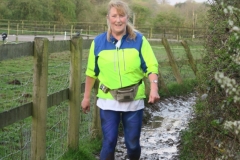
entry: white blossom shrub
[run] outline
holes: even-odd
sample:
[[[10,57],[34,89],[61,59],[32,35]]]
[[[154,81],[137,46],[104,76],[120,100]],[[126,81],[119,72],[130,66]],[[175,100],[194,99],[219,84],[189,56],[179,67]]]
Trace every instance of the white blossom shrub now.
[[[226,92],[227,95],[233,96],[234,101],[235,103],[240,102],[240,88],[239,84],[236,83],[235,79],[232,79],[226,76],[225,77],[223,72],[216,72],[215,74],[215,78],[217,82],[221,85],[221,88],[224,88]]]
[[[234,17],[240,16],[240,9],[230,5],[226,6],[223,1],[222,1],[221,5],[225,14],[229,17],[228,21],[229,29],[230,36],[228,44],[228,53],[226,53],[230,55],[232,61],[238,65],[240,65],[240,32],[239,21],[237,24],[233,18]],[[232,97],[234,103],[239,103],[240,105],[240,87],[239,82],[238,82],[233,78],[228,77],[225,73],[221,71],[217,71],[215,74],[215,80],[220,84],[221,88],[225,90],[226,94],[228,97]],[[224,129],[225,129],[234,137],[232,138],[236,140],[236,142],[240,140],[240,118],[239,116],[239,120],[231,121],[226,120],[224,124],[223,125]],[[223,144],[219,144],[218,148],[222,151],[222,156],[216,159],[234,159],[239,158],[240,154],[235,152],[237,151],[233,149],[232,143],[230,143],[226,142],[223,146]]]

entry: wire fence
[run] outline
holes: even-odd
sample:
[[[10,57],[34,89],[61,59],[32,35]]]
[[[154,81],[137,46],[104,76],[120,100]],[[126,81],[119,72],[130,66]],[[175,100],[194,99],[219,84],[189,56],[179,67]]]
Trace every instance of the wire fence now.
[[[94,37],[100,33],[107,31],[107,25],[104,23],[70,22],[68,23],[41,21],[37,21],[15,20],[10,20],[0,19],[0,32],[5,32],[9,35],[13,35],[16,41],[23,41],[17,36],[24,35],[31,35],[40,36],[38,35],[50,36],[54,39],[60,35],[65,36],[69,36],[70,38],[74,35],[79,34],[88,38]],[[137,30],[139,30],[143,35],[149,39],[160,39],[165,36],[168,39],[179,40],[184,39],[199,40],[203,40],[208,28],[199,28],[192,26],[181,27],[163,26],[158,27],[150,26],[135,26]]]
[[[0,112],[6,111],[14,108],[28,102],[31,102],[33,83],[33,62],[32,57],[22,57],[24,58],[13,59],[0,62],[0,108]],[[32,119],[30,117],[26,119],[3,128],[0,131],[0,160],[7,160],[14,159],[23,160],[30,159],[31,149],[31,129]],[[67,150],[67,146],[68,108],[68,100],[59,105],[49,108],[47,114],[47,127],[46,140],[47,144],[46,149],[47,159],[60,159]],[[71,53],[66,51],[61,53],[53,53],[49,55],[48,76],[48,95],[58,91],[69,87],[69,76],[70,72],[69,68],[70,64],[69,58]],[[91,123],[92,113],[82,116],[79,129],[80,139],[88,137],[90,132]],[[86,61],[86,57],[82,60]],[[94,94],[92,94],[92,98],[94,98]],[[83,67],[84,68],[86,63],[85,62]]]

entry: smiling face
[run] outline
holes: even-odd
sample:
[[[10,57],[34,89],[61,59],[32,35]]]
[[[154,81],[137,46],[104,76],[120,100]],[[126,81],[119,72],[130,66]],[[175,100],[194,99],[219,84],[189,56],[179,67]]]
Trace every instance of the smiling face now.
[[[107,16],[108,24],[109,24],[111,29],[111,33],[115,38],[119,40],[120,38],[121,40],[122,36],[126,34],[126,28],[128,20],[128,16],[124,13],[123,9],[118,8],[118,9],[114,7],[111,7],[110,11],[109,9],[109,14]]]

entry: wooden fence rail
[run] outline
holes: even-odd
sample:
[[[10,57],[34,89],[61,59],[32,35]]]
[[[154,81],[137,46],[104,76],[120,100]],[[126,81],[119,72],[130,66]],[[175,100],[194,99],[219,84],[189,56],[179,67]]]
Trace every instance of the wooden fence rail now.
[[[17,21],[0,19],[0,31],[5,31],[8,35],[12,34],[16,35],[16,39],[19,34],[24,35],[22,34],[41,35],[55,35],[64,34],[65,31],[69,36],[70,34],[70,39],[77,32],[88,37],[90,36],[94,36],[107,30],[107,25],[104,23],[92,23],[76,22],[62,23],[51,21],[53,22],[37,21],[33,21],[19,20]],[[194,39],[199,39],[203,38],[208,28],[199,28],[191,26],[189,27],[181,27],[161,26],[157,27],[151,26],[135,26],[138,30],[142,32],[148,39],[153,39],[158,38],[165,37],[169,39],[173,39],[180,40],[185,38]]]
[[[16,44],[0,45],[0,61],[23,56],[33,56],[34,64],[33,87],[33,101],[18,107],[0,113],[0,128],[10,125],[26,118],[32,116],[31,146],[31,159],[46,159],[46,119],[47,109],[52,106],[57,105],[66,100],[69,100],[68,134],[68,149],[77,150],[79,143],[79,125],[81,116],[79,112],[80,108],[80,95],[84,90],[81,83],[81,74],[82,70],[81,66],[83,50],[83,46],[89,49],[91,41],[82,39],[82,37],[74,37],[69,41],[50,41],[43,37],[36,37],[34,42]],[[69,88],[57,92],[47,96],[48,74],[48,61],[49,53],[65,51],[66,50],[71,50],[70,67],[70,78]],[[162,42],[168,54],[170,64],[173,70],[177,82],[181,84],[182,80],[177,65],[166,38],[162,38]],[[101,135],[101,130],[99,116],[99,111],[97,107],[92,107],[94,108],[92,124],[92,128],[91,129],[95,131],[94,135]],[[160,85],[167,93],[168,91],[160,72],[159,71],[159,76]],[[192,61],[191,53],[186,42],[183,42],[189,58]],[[95,87],[95,95],[97,91]],[[194,72],[197,70],[193,68]],[[195,63],[192,63],[194,67]],[[96,97],[94,101],[96,102]]]
[[[29,56],[33,56],[34,42],[23,42],[25,43],[12,44],[8,44],[0,45],[0,61],[22,57]],[[68,50],[69,52],[70,48],[70,41],[68,40],[62,40],[60,41],[49,41],[48,50],[48,54],[53,53],[60,52]],[[82,43],[83,49],[88,49],[92,41],[93,40],[89,40],[85,39]]]

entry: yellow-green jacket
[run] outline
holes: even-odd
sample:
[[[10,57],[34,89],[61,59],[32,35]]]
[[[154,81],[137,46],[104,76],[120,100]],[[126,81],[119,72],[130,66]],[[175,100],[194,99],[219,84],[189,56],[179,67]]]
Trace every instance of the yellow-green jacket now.
[[[90,48],[87,67],[86,71],[86,75],[94,78],[98,78],[100,82],[100,85],[103,84],[111,89],[116,89],[136,84],[145,76],[147,77],[150,73],[158,74],[158,63],[155,56],[149,43],[143,35],[137,32],[136,35],[137,35],[135,40],[127,39],[127,34],[122,37],[121,44],[119,48],[115,46],[117,40],[113,37],[110,38],[110,41],[107,41],[107,34],[106,32],[97,36],[93,41]],[[137,94],[135,99],[140,99],[145,98],[145,87],[143,82],[139,86]],[[108,99],[114,99],[110,93],[105,93],[99,89],[97,96],[101,98]]]

